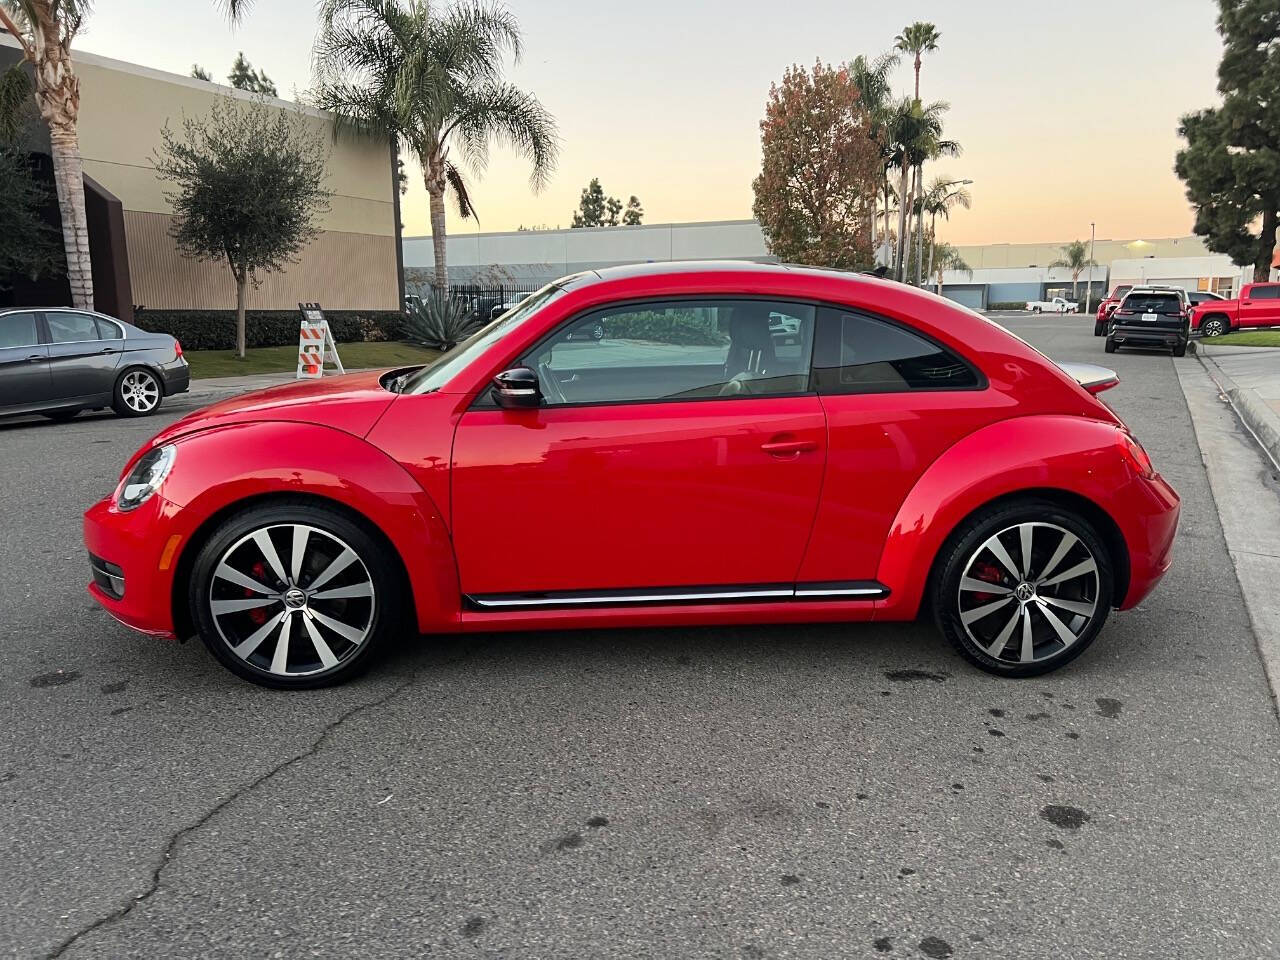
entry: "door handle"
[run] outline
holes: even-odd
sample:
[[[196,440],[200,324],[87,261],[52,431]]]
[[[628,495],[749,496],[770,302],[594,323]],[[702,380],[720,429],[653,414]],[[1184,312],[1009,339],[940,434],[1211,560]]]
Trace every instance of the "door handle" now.
[[[816,440],[794,440],[780,441],[776,440],[761,444],[761,450],[778,457],[795,456],[803,452],[810,452],[819,448]]]
[[[116,352],[116,349],[112,347],[107,347],[99,351],[103,354],[111,354]]]
[[[26,358],[27,362],[40,362],[48,359],[46,356],[37,354],[35,355],[30,355]]]

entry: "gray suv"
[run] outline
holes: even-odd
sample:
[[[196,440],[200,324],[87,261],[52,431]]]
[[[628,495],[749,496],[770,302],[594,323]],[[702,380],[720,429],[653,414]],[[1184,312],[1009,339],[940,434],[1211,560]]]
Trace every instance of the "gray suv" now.
[[[167,334],[151,333],[99,313],[61,308],[0,309],[0,416],[39,413],[56,420],[69,420],[82,410],[110,407],[120,416],[135,417],[154,413],[165,397],[189,390],[190,372],[178,340]]]

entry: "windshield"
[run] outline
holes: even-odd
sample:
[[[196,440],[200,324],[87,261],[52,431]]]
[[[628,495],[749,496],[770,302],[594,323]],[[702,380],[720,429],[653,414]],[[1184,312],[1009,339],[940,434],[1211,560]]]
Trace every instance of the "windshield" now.
[[[420,394],[437,390],[446,383],[473,359],[563,292],[558,286],[548,285],[493,321],[437,359],[405,376],[400,384],[398,392],[408,394]]]

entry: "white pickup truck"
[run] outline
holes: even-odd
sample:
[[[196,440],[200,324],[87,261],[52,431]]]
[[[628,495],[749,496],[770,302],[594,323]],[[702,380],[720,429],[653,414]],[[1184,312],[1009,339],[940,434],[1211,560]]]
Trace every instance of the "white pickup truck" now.
[[[1031,301],[1026,303],[1025,309],[1036,314],[1044,312],[1064,314],[1071,313],[1078,313],[1080,309],[1079,304],[1060,297],[1055,297],[1050,301]]]

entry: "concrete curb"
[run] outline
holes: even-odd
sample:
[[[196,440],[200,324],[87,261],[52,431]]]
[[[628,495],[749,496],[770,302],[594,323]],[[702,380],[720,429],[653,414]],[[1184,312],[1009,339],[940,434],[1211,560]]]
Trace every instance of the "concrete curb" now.
[[[1262,398],[1255,390],[1238,385],[1213,359],[1208,350],[1202,349],[1197,352],[1198,358],[1221,391],[1229,400],[1242,421],[1273,462],[1280,467],[1280,416]]]

